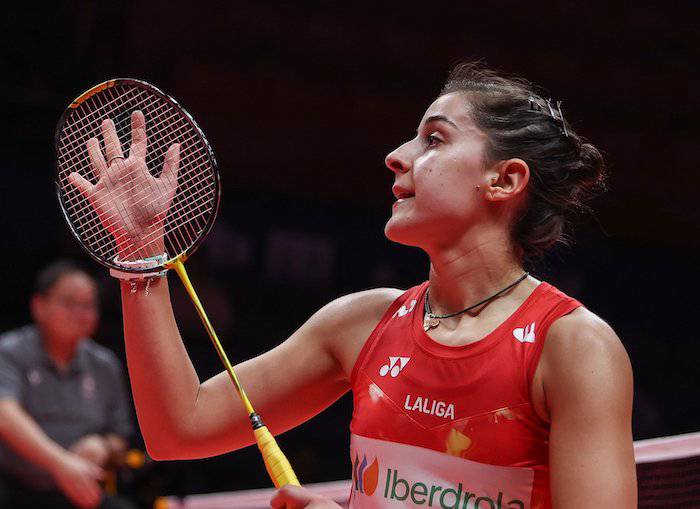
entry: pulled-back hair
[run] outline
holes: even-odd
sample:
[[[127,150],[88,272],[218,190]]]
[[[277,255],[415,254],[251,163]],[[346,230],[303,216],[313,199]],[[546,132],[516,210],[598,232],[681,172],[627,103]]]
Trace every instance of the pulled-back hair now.
[[[492,161],[520,158],[528,164],[530,172],[526,201],[512,227],[512,239],[521,257],[530,260],[539,258],[557,242],[568,243],[566,229],[570,213],[588,211],[586,201],[605,190],[605,174],[603,158],[597,148],[575,133],[563,117],[556,103],[543,98],[532,84],[521,78],[504,77],[478,63],[461,63],[453,68],[440,94],[459,92],[466,93],[473,121],[487,136],[486,156]]]

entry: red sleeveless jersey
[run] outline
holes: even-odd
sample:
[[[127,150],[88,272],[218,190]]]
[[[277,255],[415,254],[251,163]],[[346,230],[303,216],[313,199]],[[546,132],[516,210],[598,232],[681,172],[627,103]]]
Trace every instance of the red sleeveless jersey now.
[[[427,282],[404,292],[388,309],[360,352],[351,376],[354,404],[351,431],[352,490],[350,504],[352,508],[424,507],[466,509],[538,509],[551,507],[548,462],[549,425],[538,417],[533,407],[530,388],[548,329],[556,319],[571,312],[581,304],[545,282],[540,283],[516,311],[491,333],[477,342],[457,347],[442,345],[431,339],[423,329],[423,315]]]

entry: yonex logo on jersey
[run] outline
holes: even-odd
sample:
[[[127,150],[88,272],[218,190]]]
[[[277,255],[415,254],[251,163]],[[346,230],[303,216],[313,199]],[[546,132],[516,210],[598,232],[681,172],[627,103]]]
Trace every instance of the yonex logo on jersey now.
[[[390,356],[387,364],[381,366],[379,372],[380,376],[385,377],[388,373],[392,377],[397,377],[401,371],[406,366],[410,359],[410,357],[392,357]]]
[[[415,300],[411,300],[409,304],[409,307],[407,309],[406,305],[402,305],[394,314],[392,318],[398,317],[402,317],[412,312],[415,307],[417,301]]]
[[[517,328],[513,330],[513,335],[518,341],[522,342],[535,343],[535,321],[529,325],[522,328]]]

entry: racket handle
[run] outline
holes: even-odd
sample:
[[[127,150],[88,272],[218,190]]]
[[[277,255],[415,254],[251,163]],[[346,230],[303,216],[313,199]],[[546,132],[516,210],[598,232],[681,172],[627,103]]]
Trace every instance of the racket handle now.
[[[262,426],[253,430],[259,449],[261,453],[268,473],[276,488],[289,484],[299,486],[300,484],[289,462],[279,447],[275,439],[266,426]]]

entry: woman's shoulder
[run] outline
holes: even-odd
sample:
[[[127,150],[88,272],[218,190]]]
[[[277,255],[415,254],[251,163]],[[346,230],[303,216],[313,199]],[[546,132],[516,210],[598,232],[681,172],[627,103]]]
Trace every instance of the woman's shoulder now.
[[[542,399],[544,403],[543,416],[553,425],[550,437],[550,453],[562,458],[573,444],[581,443],[582,437],[588,454],[594,455],[596,459],[590,462],[601,461],[601,446],[620,455],[624,450],[632,462],[631,446],[632,439],[630,429],[633,387],[632,365],[621,341],[613,330],[604,320],[585,308],[579,308],[571,313],[558,319],[549,331],[542,358]]]
[[[595,343],[603,346],[622,345],[621,341],[611,326],[599,316],[583,306],[579,306],[571,312],[556,319],[549,329],[547,336],[547,343],[560,348],[591,348]]]
[[[345,295],[333,300],[321,309],[318,313],[328,325],[335,328],[352,326],[354,324],[377,324],[395,301],[405,293],[405,290],[394,288],[375,288]]]
[[[308,329],[321,342],[319,346],[331,353],[341,367],[345,376],[349,378],[358,356],[364,344],[381,321],[401,300],[400,297],[406,292],[395,288],[378,288],[344,295],[332,301],[319,310],[308,322]]]
[[[545,367],[545,376],[550,379],[568,378],[577,374],[584,378],[595,372],[603,376],[604,373],[626,371],[631,368],[629,358],[622,342],[611,326],[596,314],[582,306],[570,313],[557,319],[549,329],[542,357]]]

